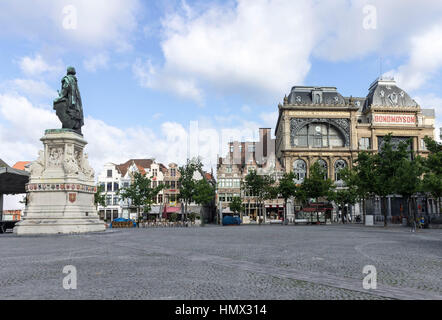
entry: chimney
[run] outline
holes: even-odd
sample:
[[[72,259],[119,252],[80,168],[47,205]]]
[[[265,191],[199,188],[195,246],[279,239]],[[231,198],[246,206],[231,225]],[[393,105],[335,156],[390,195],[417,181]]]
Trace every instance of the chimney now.
[[[260,140],[262,143],[262,154],[263,158],[267,158],[268,154],[268,141],[270,134],[270,128],[260,128]]]

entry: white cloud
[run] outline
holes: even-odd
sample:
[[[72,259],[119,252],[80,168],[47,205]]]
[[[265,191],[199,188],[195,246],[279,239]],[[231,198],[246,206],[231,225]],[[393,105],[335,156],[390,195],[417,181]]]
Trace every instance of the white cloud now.
[[[50,63],[46,62],[40,54],[37,54],[33,57],[25,56],[20,59],[19,64],[20,68],[22,72],[29,76],[38,76],[44,73],[56,73],[62,71],[62,64],[59,59],[55,64],[51,65]]]
[[[14,36],[19,35],[33,40],[37,39],[41,42],[50,42],[70,50],[101,47],[110,46],[120,51],[126,51],[131,49],[132,32],[136,30],[137,24],[137,15],[140,11],[141,7],[139,0],[58,0],[41,0],[37,2],[24,0],[2,0],[0,4],[0,35]],[[66,20],[72,17],[76,22],[76,26],[68,30],[64,27]],[[67,6],[72,6],[76,11],[62,11]]]
[[[302,82],[310,68],[309,57],[315,41],[316,26],[310,22],[313,18],[311,7],[309,1],[258,1],[240,0],[235,7],[215,5],[200,14],[194,11],[192,7],[185,5],[185,15],[176,12],[166,16],[162,21],[164,37],[161,45],[165,60],[165,64],[159,68],[147,63],[144,69],[148,75],[144,77],[146,86],[152,87],[156,83],[161,83],[161,87],[201,101],[201,93],[204,86],[215,86],[220,90],[241,92],[255,89],[264,91],[262,95],[271,94],[281,95],[293,82],[298,83]],[[139,76],[140,72],[134,71]]]
[[[278,111],[273,111],[275,112],[271,112],[265,113],[265,112],[260,114],[260,117],[266,127],[273,128],[276,126],[277,121],[279,113]]]
[[[98,54],[88,58],[83,61],[83,64],[86,70],[90,72],[95,72],[100,69],[107,69],[108,67],[109,59],[109,55],[106,53],[100,53]]]
[[[133,73],[141,86],[147,88],[165,91],[170,91],[181,97],[189,98],[195,101],[200,105],[203,105],[203,95],[200,89],[196,85],[195,81],[190,78],[180,78],[177,74],[173,75],[163,71],[158,72],[152,64],[150,60],[143,62],[138,58],[132,67]]]
[[[442,127],[442,98],[437,96],[434,94],[425,94],[427,95],[423,95],[414,97],[414,99],[418,102],[421,107],[421,108],[428,109],[434,109],[436,114],[435,127],[435,139],[439,141],[441,141],[440,136],[440,130]]]
[[[440,20],[442,13],[442,2],[438,0],[421,0],[417,6],[415,0],[356,0],[352,1],[342,0],[333,0],[331,1],[320,1],[315,8],[316,16],[314,23],[320,23],[321,32],[317,40],[317,44],[313,54],[325,60],[336,61],[342,61],[360,58],[372,53],[382,57],[386,55],[407,55],[409,51],[410,40],[414,35],[430,28],[435,23]],[[374,29],[364,29],[364,23],[369,15],[375,19]],[[376,11],[363,11],[368,6]]]
[[[393,74],[397,80],[399,84],[407,90],[415,90],[420,88],[428,82],[442,67],[442,20],[441,23],[433,26],[432,28],[418,35],[413,36],[411,40],[410,57],[406,64],[402,65],[396,70],[389,71],[389,74]]]
[[[239,94],[260,101],[264,98],[273,101],[281,97],[293,84],[302,84],[309,71],[312,56],[329,61],[345,61],[362,58],[370,54],[381,56],[407,57],[414,38],[427,31],[439,21],[442,13],[442,2],[435,0],[423,0],[418,7],[413,0],[397,0],[393,1],[367,0],[352,1],[344,0],[325,1],[259,0],[239,0],[209,6],[183,3],[182,7],[165,16],[162,21],[163,39],[161,43],[165,64],[158,66],[147,63],[144,69],[147,75],[144,82],[146,87],[172,91],[194,99],[202,96],[206,90],[214,89],[222,94],[230,93]],[[364,29],[363,22],[366,17],[364,7],[369,4],[376,9],[376,27],[373,31]],[[428,61],[426,66],[417,65],[417,71],[426,78],[430,68]],[[181,78],[188,85],[186,91],[175,85]],[[439,31],[435,29],[425,42],[430,43]],[[417,48],[422,42],[418,41],[413,45]]]
[[[37,98],[44,98],[48,99],[57,97],[57,92],[50,87],[48,85],[46,82],[29,79],[24,79],[21,78],[8,81],[0,84],[0,88],[4,88],[4,90],[16,92],[22,94],[26,96]]]
[[[44,130],[50,128],[58,127],[58,120],[55,113],[48,109],[40,108],[33,106],[29,100],[22,96],[5,94],[0,95],[0,114],[3,120],[7,122],[10,125],[10,129],[7,134],[7,140],[14,144],[22,142],[32,143],[33,139],[40,137],[44,134]]]

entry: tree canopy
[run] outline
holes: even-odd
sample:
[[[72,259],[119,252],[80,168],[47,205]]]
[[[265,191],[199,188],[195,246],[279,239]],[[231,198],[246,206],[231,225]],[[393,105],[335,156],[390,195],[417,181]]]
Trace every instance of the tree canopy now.
[[[164,187],[162,184],[156,187],[152,187],[151,179],[144,175],[138,172],[134,172],[133,179],[128,187],[120,189],[118,193],[123,200],[129,199],[133,206],[137,207],[138,219],[140,218],[139,215],[142,207],[146,213],[151,210],[151,206],[155,201],[155,199],[158,194]]]
[[[335,187],[333,182],[329,178],[325,178],[325,171],[318,163],[314,163],[310,168],[308,177],[304,179],[304,182],[300,185],[300,190],[304,198],[312,198],[316,200],[321,197],[329,197],[330,193]]]

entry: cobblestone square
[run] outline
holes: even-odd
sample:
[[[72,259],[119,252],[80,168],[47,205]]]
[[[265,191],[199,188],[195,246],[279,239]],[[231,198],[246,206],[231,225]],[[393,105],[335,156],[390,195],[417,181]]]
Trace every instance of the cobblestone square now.
[[[413,235],[407,228],[393,227],[365,227],[358,225],[302,226],[269,225],[225,227],[211,226],[187,228],[110,229],[104,233],[64,236],[28,236],[18,237],[12,234],[0,235],[1,258],[0,263],[0,299],[244,299],[288,299],[292,300],[317,299],[442,299],[442,230],[421,230]],[[363,288],[363,267],[371,264],[377,269],[377,290],[367,290]],[[63,288],[63,268],[67,265],[73,265],[77,271],[77,290],[67,290]]]

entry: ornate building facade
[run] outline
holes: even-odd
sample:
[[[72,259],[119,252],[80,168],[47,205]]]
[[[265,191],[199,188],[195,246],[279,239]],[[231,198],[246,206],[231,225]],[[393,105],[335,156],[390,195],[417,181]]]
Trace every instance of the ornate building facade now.
[[[230,203],[234,197],[241,197],[246,211],[241,213],[242,222],[246,224],[258,222],[259,215],[262,213],[263,223],[277,222],[281,222],[284,210],[284,201],[281,199],[276,199],[266,200],[262,208],[258,206],[256,197],[246,194],[242,187],[245,178],[249,172],[256,171],[258,175],[263,175],[270,176],[277,181],[283,176],[284,170],[275,155],[275,139],[271,137],[271,128],[259,128],[259,141],[242,142],[236,141],[229,142],[229,149],[227,154],[224,158],[219,157],[217,167],[217,178],[218,182],[217,193],[217,203],[219,215],[231,215]]]
[[[343,167],[351,166],[358,153],[363,150],[378,152],[386,135],[392,133],[395,144],[412,137],[412,148],[416,153],[424,156],[427,152],[423,140],[425,136],[434,137],[435,113],[433,109],[422,109],[406,92],[399,88],[393,78],[379,78],[371,84],[368,95],[364,97],[345,97],[340,94],[335,87],[317,87],[297,86],[293,87],[289,95],[284,98],[284,103],[279,105],[279,115],[275,131],[276,139],[276,157],[283,165],[287,172],[294,171],[300,184],[308,174],[310,166],[317,162],[326,170],[328,176],[339,186],[342,182],[338,173]],[[390,212],[393,205],[390,198]]]
[[[129,200],[123,200],[118,193],[120,189],[129,187],[133,180],[134,174],[139,172],[149,178],[152,182],[152,187],[156,187],[160,185],[164,185],[164,189],[159,192],[151,206],[150,214],[162,218],[165,214],[176,213],[181,214],[182,209],[182,205],[178,197],[180,192],[179,177],[180,179],[179,166],[175,163],[170,163],[167,167],[161,163],[157,163],[154,159],[130,159],[124,163],[117,165],[113,163],[106,164],[98,177],[98,185],[101,185],[106,198],[105,202],[105,206],[98,206],[99,217],[106,222],[111,222],[117,218],[124,218],[137,219],[137,211],[136,207],[132,206]],[[188,208],[188,212],[193,212],[199,214],[204,218],[206,223],[212,222],[214,214],[214,203],[206,206],[200,206],[192,202]],[[195,173],[194,180],[205,179],[215,186],[216,182],[211,173],[202,171]]]

